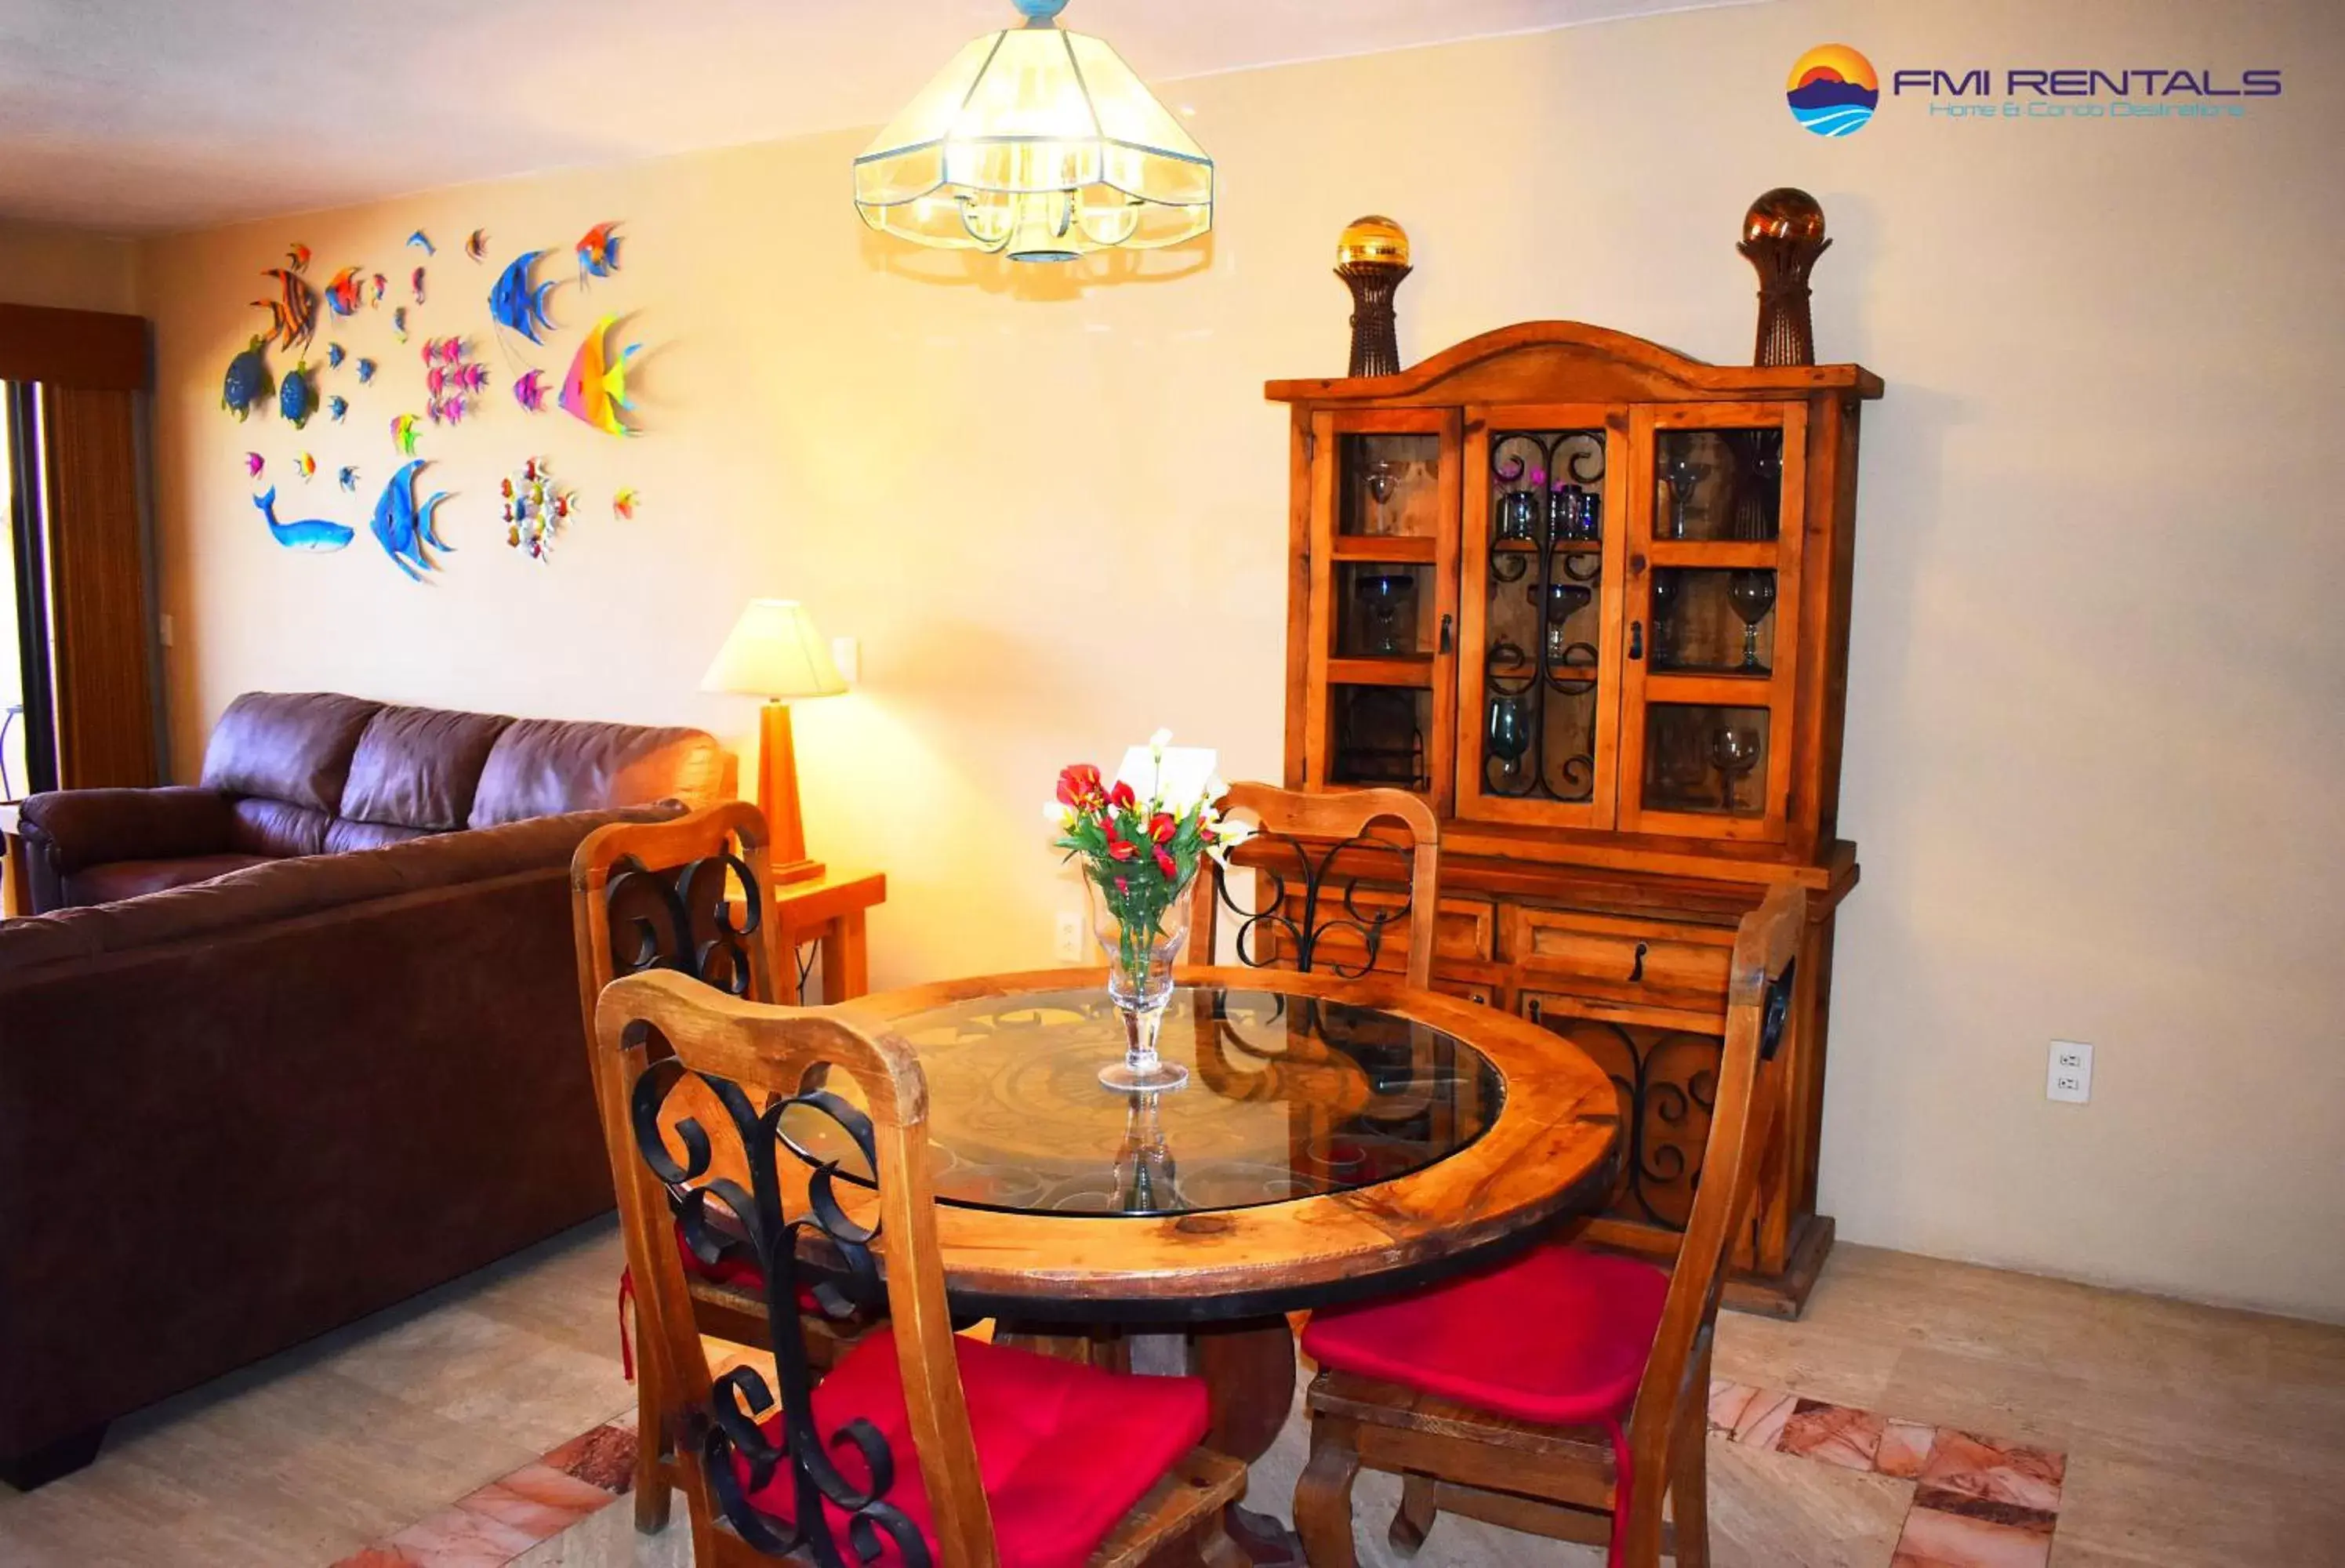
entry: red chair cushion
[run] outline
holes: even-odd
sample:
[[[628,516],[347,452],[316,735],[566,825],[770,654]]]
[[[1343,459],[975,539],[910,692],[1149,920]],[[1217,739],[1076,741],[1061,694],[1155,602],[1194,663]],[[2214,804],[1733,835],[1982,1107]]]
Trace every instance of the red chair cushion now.
[[[1619,1417],[1631,1404],[1660,1325],[1670,1280],[1665,1271],[1639,1260],[1560,1245],[1542,1246],[1512,1261],[1406,1297],[1315,1312],[1300,1343],[1323,1366],[1405,1385],[1513,1419],[1558,1425],[1600,1422]]]
[[[1077,1568],[1174,1462],[1201,1441],[1208,1425],[1205,1385],[1195,1378],[1122,1375],[955,1335],[954,1340],[983,1488],[989,1499],[1002,1568]],[[858,1416],[872,1422],[889,1445],[897,1473],[887,1501],[900,1508],[929,1541],[932,1556],[942,1562],[909,1429],[891,1329],[864,1338],[813,1391],[816,1429],[827,1438]],[[794,1516],[794,1479],[786,1462],[750,1500],[763,1513],[784,1521]],[[850,1444],[830,1451],[849,1480],[859,1485],[868,1479]],[[901,1555],[885,1537],[878,1564],[900,1568]],[[783,1442],[779,1412],[764,1423],[769,1442]],[[845,1514],[827,1507],[836,1536],[845,1542]],[[736,1472],[746,1485],[747,1463],[736,1458]]]

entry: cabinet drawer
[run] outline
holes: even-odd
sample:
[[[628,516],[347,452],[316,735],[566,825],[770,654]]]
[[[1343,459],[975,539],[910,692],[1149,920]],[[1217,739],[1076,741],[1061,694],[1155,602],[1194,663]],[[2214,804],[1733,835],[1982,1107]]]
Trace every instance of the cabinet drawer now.
[[[1694,1000],[1706,1005],[1723,1006],[1731,967],[1733,930],[1624,920],[1571,911],[1510,907],[1508,944],[1513,963],[1548,980],[1584,983],[1600,996],[1641,999]]]
[[[1347,908],[1341,889],[1323,890],[1316,915],[1320,929],[1313,966],[1319,971],[1357,971],[1365,960],[1365,942],[1358,925],[1389,915],[1378,941],[1374,968],[1379,972],[1402,972],[1407,968],[1409,938],[1404,892],[1364,887],[1355,893]],[[1496,912],[1487,900],[1446,897],[1440,898],[1435,924],[1436,961],[1487,962],[1493,957]],[[1292,940],[1284,927],[1265,919],[1248,939],[1251,957],[1259,962],[1293,963]],[[1304,916],[1304,900],[1291,895],[1284,911],[1299,927]],[[1226,930],[1243,922],[1224,908],[1219,916]]]

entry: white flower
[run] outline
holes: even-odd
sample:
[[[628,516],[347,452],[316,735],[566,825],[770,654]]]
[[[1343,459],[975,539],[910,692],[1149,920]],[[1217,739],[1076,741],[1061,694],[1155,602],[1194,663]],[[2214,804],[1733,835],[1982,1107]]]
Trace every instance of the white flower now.
[[[1043,820],[1062,833],[1071,829],[1074,821],[1074,812],[1054,799],[1045,803],[1042,808]]]
[[[1152,733],[1147,744],[1152,754],[1161,756],[1172,739],[1172,732],[1168,728],[1161,728]]]

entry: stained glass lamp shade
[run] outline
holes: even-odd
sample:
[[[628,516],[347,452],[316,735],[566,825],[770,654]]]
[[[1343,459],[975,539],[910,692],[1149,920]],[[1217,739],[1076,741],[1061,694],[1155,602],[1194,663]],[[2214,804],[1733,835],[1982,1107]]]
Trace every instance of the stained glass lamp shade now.
[[[1014,0],[1026,24],[974,40],[960,51],[855,162],[856,207],[870,228],[926,246],[989,251],[1028,261],[1061,261],[1104,248],[1154,248],[1193,238],[1212,227],[1214,177],[1213,162],[1107,44],[1094,37],[1061,29],[1053,20],[1067,0]]]

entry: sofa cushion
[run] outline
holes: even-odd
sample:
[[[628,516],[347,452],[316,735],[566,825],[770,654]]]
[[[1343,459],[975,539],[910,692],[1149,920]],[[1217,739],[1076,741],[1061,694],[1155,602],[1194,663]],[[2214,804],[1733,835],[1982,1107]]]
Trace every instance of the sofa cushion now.
[[[514,721],[508,716],[393,705],[377,711],[358,743],[340,803],[340,815],[354,821],[436,831],[454,830],[466,824],[484,765],[499,734]]]
[[[326,834],[333,820],[327,812],[274,798],[253,796],[237,800],[233,805],[228,846],[235,852],[257,856],[283,857],[315,855],[326,853]]]
[[[359,738],[381,704],[342,694],[247,693],[232,701],[214,729],[207,749],[201,782],[204,786],[234,794],[270,797],[330,814],[338,807]]]
[[[323,854],[333,855],[383,847],[426,835],[425,830],[394,824],[361,822],[338,817],[329,823],[324,835]]]
[[[268,860],[215,879],[119,902],[0,921],[0,976],[50,962],[76,960],[256,926],[359,902],[534,870],[563,875],[578,844],[594,829],[610,821],[658,821],[674,813],[655,808],[641,811],[582,813],[515,824],[486,832],[426,835],[380,849],[296,859]]]
[[[94,865],[66,875],[62,880],[64,894],[75,906],[107,903],[207,881],[266,861],[269,856],[229,853],[163,859],[124,861]]]
[[[469,815],[469,826],[482,828],[538,816],[589,810],[614,809],[671,799],[695,805],[713,801],[722,782],[723,754],[713,736],[696,729],[520,719],[496,737]]]

